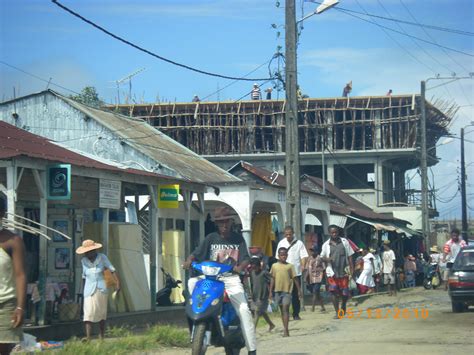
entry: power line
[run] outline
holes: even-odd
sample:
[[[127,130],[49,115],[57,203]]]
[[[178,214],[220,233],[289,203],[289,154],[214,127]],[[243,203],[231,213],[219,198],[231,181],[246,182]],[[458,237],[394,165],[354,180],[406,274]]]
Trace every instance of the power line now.
[[[416,61],[420,64],[425,67],[432,72],[436,74],[436,71],[413,54],[398,41],[386,30],[385,26],[380,25],[379,22],[366,20],[362,18],[355,15],[350,14],[348,14],[352,16],[368,22],[374,24],[380,28],[381,28],[384,33],[393,41],[403,50]],[[357,3],[362,10],[368,14],[368,13],[358,0],[356,0]]]
[[[256,78],[234,77],[210,72],[195,68],[166,58],[148,50],[129,41],[111,32],[100,26],[61,4],[56,0],[51,0],[54,4],[76,17],[117,40],[149,55],[166,62],[186,69],[192,71],[202,74],[210,76],[233,80],[244,81],[257,81],[272,80],[272,78]]]
[[[32,77],[44,82],[48,83],[49,85],[53,85],[62,89],[78,95],[80,95],[81,94],[73,90],[67,88],[58,84],[52,82],[51,79],[47,80],[36,75],[31,73],[12,65],[1,60],[0,59],[0,63],[11,68],[21,72]]]
[[[443,64],[435,57],[430,53],[416,41],[412,38],[410,38],[413,43],[429,57],[439,65],[442,66],[450,72],[452,72],[452,70]],[[380,0],[376,0],[379,4],[387,14],[389,17],[393,18],[386,7],[383,4]],[[398,28],[406,34],[408,35],[407,31],[399,24],[401,23],[396,22]]]
[[[238,82],[240,80],[234,80],[222,88],[202,98],[201,100],[204,100],[220,92],[234,84]],[[265,65],[266,65],[272,62],[272,60],[280,53],[277,53],[269,60],[263,63],[242,77],[246,77],[259,69]]]
[[[442,48],[441,49],[444,54],[463,70],[468,73],[471,71],[461,63],[450,54],[446,49]],[[402,0],[399,0],[400,2],[407,12],[416,23],[419,23],[415,16],[412,13]],[[430,39],[435,43],[438,44],[437,40],[424,28],[422,26],[422,29],[426,36]],[[465,98],[468,103],[472,103],[465,92],[461,84],[462,83],[458,83],[460,89]],[[451,93],[447,90],[448,94],[450,94]],[[450,70],[453,72],[455,71]]]
[[[404,33],[393,28],[378,24],[377,22],[366,19],[354,14],[350,11],[337,7],[335,7],[335,9],[353,17],[357,18],[361,20],[369,23],[374,24],[381,28],[415,39],[435,46],[449,50],[455,52],[472,57],[474,57],[474,54],[472,54],[459,50],[449,47],[441,45],[437,43],[426,40],[409,34]],[[364,14],[368,16],[368,13]]]
[[[364,13],[353,10],[342,8],[338,6],[336,9],[343,11],[362,15],[381,19],[389,21],[401,23],[409,25],[441,31],[446,32],[462,35],[470,36],[474,36],[474,32],[467,31],[463,30],[454,29],[426,24],[424,24],[417,22],[412,22],[391,17],[389,18],[379,15],[372,14],[368,13]],[[305,0],[313,3],[322,4],[321,2],[312,0]]]

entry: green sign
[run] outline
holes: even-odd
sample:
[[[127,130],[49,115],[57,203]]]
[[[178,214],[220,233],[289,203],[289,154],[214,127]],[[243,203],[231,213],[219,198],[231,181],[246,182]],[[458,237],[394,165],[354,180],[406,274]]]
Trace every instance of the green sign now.
[[[179,206],[178,195],[179,197],[179,184],[174,184],[172,185],[163,185],[159,186],[158,197],[158,208],[178,208]]]
[[[56,165],[51,165],[47,167],[47,196],[48,200],[69,200],[71,197],[71,164],[58,164]]]

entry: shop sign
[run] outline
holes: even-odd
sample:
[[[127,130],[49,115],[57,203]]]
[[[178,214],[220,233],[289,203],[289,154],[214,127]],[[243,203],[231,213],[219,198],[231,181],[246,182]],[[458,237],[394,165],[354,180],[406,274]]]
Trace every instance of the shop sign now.
[[[158,189],[158,208],[179,208],[179,199],[178,201],[179,193],[179,184],[174,184],[170,185],[160,185]]]
[[[71,164],[56,164],[54,165],[49,165],[47,168],[47,200],[69,200],[71,197]]]

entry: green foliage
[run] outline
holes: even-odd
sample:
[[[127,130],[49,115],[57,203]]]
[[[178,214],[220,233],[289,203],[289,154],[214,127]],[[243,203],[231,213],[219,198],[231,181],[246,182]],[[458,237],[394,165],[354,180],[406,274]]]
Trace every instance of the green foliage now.
[[[80,94],[76,95],[70,95],[70,98],[74,100],[89,106],[96,107],[100,107],[103,103],[104,102],[100,99],[95,87],[89,86],[82,89]]]
[[[158,325],[150,327],[140,334],[134,334],[126,327],[110,328],[107,332],[108,337],[104,341],[96,340],[84,343],[77,339],[72,339],[65,342],[65,348],[55,352],[62,354],[86,355],[91,354],[127,354],[131,352],[151,350],[166,347],[189,347],[189,335],[187,329],[166,325]]]

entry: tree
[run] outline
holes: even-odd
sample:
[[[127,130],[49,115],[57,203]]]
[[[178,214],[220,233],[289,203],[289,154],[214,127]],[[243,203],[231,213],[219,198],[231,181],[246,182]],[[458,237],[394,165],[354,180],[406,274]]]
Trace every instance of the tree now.
[[[70,95],[70,98],[74,100],[89,106],[96,107],[100,107],[103,103],[104,102],[100,99],[95,87],[91,86],[87,86],[82,89],[80,94],[76,95]]]

